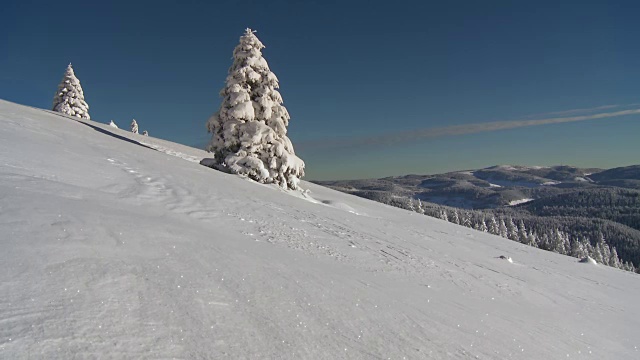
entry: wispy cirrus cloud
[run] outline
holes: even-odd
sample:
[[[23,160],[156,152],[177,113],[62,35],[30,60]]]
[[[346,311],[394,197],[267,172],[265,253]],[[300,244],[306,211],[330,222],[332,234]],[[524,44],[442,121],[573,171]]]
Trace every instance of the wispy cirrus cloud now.
[[[471,134],[526,127],[573,122],[602,119],[640,114],[640,108],[612,112],[596,113],[586,115],[562,117],[557,117],[529,120],[500,121],[468,124],[434,128],[419,129],[408,131],[389,133],[382,135],[357,137],[327,140],[318,140],[299,143],[300,147],[307,148],[347,148],[363,146],[377,146],[403,144],[433,138]],[[616,105],[608,105],[604,107],[599,107],[600,110],[622,106]],[[596,110],[597,108],[590,109],[577,109],[568,111],[579,111]]]
[[[579,114],[587,114],[599,112],[606,110],[617,109],[621,109],[640,106],[640,103],[635,103],[631,104],[617,104],[605,105],[589,108],[582,108],[550,112],[534,114],[525,117],[528,118],[536,118],[554,116],[567,116],[572,115],[576,116]]]

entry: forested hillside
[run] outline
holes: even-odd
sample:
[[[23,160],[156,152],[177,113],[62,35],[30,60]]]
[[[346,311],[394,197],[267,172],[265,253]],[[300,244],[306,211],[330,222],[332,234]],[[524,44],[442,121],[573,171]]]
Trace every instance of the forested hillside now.
[[[321,183],[334,189],[394,206],[440,218],[444,220],[497,235],[547,250],[576,257],[590,256],[600,263],[633,271],[640,265],[640,190],[636,189],[640,166],[633,166],[602,171],[597,169],[581,169],[568,166],[546,167],[497,166],[474,171],[465,171],[434,175],[412,175],[380,179],[325,182]]]

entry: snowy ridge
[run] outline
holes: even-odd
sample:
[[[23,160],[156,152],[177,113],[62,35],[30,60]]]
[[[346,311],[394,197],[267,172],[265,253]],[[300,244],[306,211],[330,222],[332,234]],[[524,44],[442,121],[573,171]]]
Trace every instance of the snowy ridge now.
[[[565,359],[638,359],[640,324],[640,282],[637,275],[532,248],[508,240],[338,192],[303,181],[300,186],[310,192],[289,192],[218,172],[187,160],[207,157],[207,152],[97,124],[74,120],[64,116],[0,101],[0,251],[0,359],[138,358],[389,359]]]

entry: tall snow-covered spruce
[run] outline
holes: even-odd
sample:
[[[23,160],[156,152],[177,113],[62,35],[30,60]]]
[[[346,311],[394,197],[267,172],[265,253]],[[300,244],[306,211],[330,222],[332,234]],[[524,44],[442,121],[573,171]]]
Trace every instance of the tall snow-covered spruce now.
[[[53,100],[53,109],[54,111],[88,120],[90,116],[88,111],[89,107],[84,98],[84,94],[79,80],[75,75],[71,64],[69,64],[67,68]]]
[[[298,189],[299,179],[304,176],[304,162],[296,156],[291,142],[286,135],[290,116],[283,104],[282,97],[278,91],[279,85],[277,77],[271,72],[266,61],[262,56],[261,50],[265,47],[251,29],[247,29],[233,52],[233,64],[229,70],[225,85],[220,94],[223,99],[219,109],[207,122],[207,128],[213,137],[206,149],[215,155],[214,168],[246,176],[261,183],[274,183],[286,189]]]

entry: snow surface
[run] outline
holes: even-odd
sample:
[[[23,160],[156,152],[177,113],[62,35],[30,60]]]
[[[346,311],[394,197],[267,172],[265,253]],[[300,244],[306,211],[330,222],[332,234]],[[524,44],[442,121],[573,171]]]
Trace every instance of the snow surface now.
[[[531,198],[525,198],[523,199],[513,200],[509,202],[508,206],[513,206],[526,203],[535,200]]]
[[[518,170],[518,168],[526,168],[520,166],[517,168],[511,165],[498,165],[494,166],[488,168],[490,169],[499,169],[503,170],[514,171]]]
[[[579,261],[582,263],[587,263],[593,265],[597,265],[597,264],[596,260],[588,256],[583,258]]]
[[[561,184],[563,182],[557,181],[547,181],[540,184],[543,186],[553,186]],[[577,182],[577,177],[576,180]]]
[[[607,267],[579,263],[577,259],[551,253],[432,218],[301,182],[308,193],[287,191],[210,169],[182,157],[206,158],[206,152],[148,137],[143,140],[163,148],[160,152],[140,143],[142,136],[100,124],[0,101],[0,316],[0,359],[220,359],[567,359],[638,359],[640,355],[640,279],[638,275]],[[502,255],[513,259],[513,264],[498,257]]]
[[[525,187],[532,188],[537,187],[542,185],[536,182],[530,181],[508,180],[504,179],[500,179],[490,177],[488,178],[482,179],[496,185],[503,187]]]

